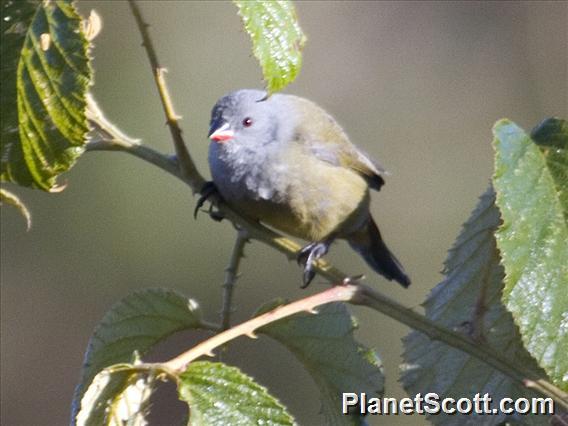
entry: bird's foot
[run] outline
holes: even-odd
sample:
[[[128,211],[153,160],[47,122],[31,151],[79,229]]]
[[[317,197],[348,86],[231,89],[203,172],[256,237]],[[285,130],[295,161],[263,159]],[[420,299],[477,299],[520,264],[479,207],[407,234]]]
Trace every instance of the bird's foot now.
[[[214,194],[218,194],[218,190],[213,181],[207,181],[203,186],[200,191],[201,195],[197,202],[196,206],[194,210],[194,219],[196,219],[200,208],[203,207],[204,203]],[[217,221],[221,221],[223,218],[220,214],[212,211],[209,211],[211,218]]]
[[[322,242],[316,242],[309,244],[300,250],[297,258],[298,264],[302,265],[304,266],[303,277],[301,288],[307,288],[315,276],[315,271],[313,270],[315,262],[327,253],[329,249],[330,243],[329,241],[324,241]]]
[[[302,266],[306,264],[307,262],[308,257],[310,253],[313,248],[317,243],[314,242],[307,245],[300,249],[297,256],[297,261],[298,265]]]

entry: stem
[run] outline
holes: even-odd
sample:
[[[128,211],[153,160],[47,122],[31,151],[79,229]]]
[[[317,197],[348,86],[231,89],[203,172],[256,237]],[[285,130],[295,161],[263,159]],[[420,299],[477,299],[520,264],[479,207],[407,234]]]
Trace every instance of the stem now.
[[[503,359],[500,354],[485,344],[481,345],[428,319],[423,315],[416,312],[366,286],[360,286],[363,290],[349,303],[366,306],[429,336],[431,339],[440,341],[448,345],[461,350],[477,358],[521,384],[557,401],[560,405],[568,409],[568,395],[523,366],[512,363],[510,359]],[[242,217],[213,195],[211,199],[222,214],[242,229],[246,230],[249,237],[262,242],[285,254],[290,259],[295,259],[300,246],[294,242],[255,222],[250,221]],[[121,151],[133,154],[159,167],[177,177],[189,185],[191,184],[182,177],[179,171],[175,166],[175,161],[144,146],[110,140],[99,140],[90,142],[87,146],[87,150],[100,150]],[[349,276],[320,258],[315,266],[315,270],[323,277],[334,283],[342,282]]]
[[[230,328],[230,316],[233,311],[232,304],[232,299],[234,287],[239,276],[238,271],[239,265],[241,260],[244,256],[244,247],[248,240],[246,230],[239,230],[237,236],[230,259],[229,264],[225,270],[225,278],[222,286],[223,290],[223,298],[221,316],[221,326],[223,331]]]
[[[149,147],[144,145],[130,145],[121,143],[114,140],[92,140],[86,144],[86,151],[115,151],[128,153],[145,161],[153,165],[182,180],[177,163],[173,160]]]
[[[336,286],[314,295],[280,307],[227,330],[207,340],[176,357],[160,365],[168,371],[179,372],[184,371],[188,364],[196,359],[205,355],[213,356],[213,350],[240,336],[246,335],[252,338],[257,336],[253,333],[263,326],[296,313],[304,311],[315,313],[313,308],[331,302],[346,302],[357,305],[367,306],[427,335],[430,339],[440,341],[465,352],[479,359],[521,384],[555,400],[563,409],[568,409],[568,394],[540,377],[534,372],[521,366],[511,364],[510,359],[505,357],[487,345],[482,345],[460,333],[455,332],[426,319],[421,315],[407,308],[403,308],[396,302],[367,286],[359,284],[348,284]]]
[[[181,370],[191,361],[205,354],[210,354],[212,350],[238,336],[245,334],[251,335],[255,329],[269,322],[306,309],[306,302],[329,292],[342,291],[352,292],[345,299],[333,298],[328,302],[341,300],[360,305],[364,305],[429,336],[432,340],[437,340],[477,358],[523,385],[557,401],[563,407],[568,409],[568,395],[549,382],[540,378],[536,373],[506,359],[490,347],[476,343],[462,335],[450,330],[411,310],[366,286],[349,286],[336,287],[286,306],[227,330],[169,361],[165,365],[176,370]],[[128,0],[140,30],[153,71],[177,154],[178,162],[145,146],[112,135],[106,123],[96,118],[89,119],[93,124],[107,131],[112,137],[104,136],[87,144],[87,150],[94,151],[102,150],[127,152],[164,170],[187,184],[195,194],[200,191],[205,181],[196,168],[185,146],[163,77],[164,70],[160,67],[147,30],[137,5],[133,0]],[[227,205],[217,195],[212,195],[209,199],[218,209],[221,214],[240,229],[246,230],[249,237],[265,243],[286,255],[290,259],[295,259],[301,246],[256,222],[241,216]],[[348,275],[335,268],[329,263],[320,258],[313,269],[333,284],[344,282]],[[265,315],[273,314],[269,321]],[[320,300],[318,304],[328,303]]]
[[[461,350],[491,366],[522,385],[533,389],[544,395],[552,398],[568,410],[568,394],[540,377],[537,373],[520,365],[512,363],[510,358],[505,357],[491,347],[485,344],[480,344],[462,334],[453,331],[430,320],[416,312],[403,306],[369,287],[359,284],[359,290],[349,302],[353,304],[366,306],[382,313],[393,319],[427,335],[430,339],[440,341],[450,346]]]
[[[160,153],[147,146],[142,145],[138,140],[130,138],[125,135],[106,118],[93,97],[90,95],[87,96],[87,108],[86,113],[90,128],[89,141],[86,145],[86,151],[113,151],[126,152],[144,160],[149,163],[158,167],[170,174],[182,180],[184,180],[180,173],[179,168],[175,160]]]
[[[166,122],[170,130],[172,137],[178,161],[180,172],[184,179],[188,181],[194,193],[199,192],[205,182],[203,178],[198,172],[183,139],[181,129],[178,123],[179,116],[175,113],[164,75],[167,70],[159,65],[158,58],[148,31],[149,25],[144,22],[141,12],[137,4],[134,0],[129,0],[129,4],[143,40],[142,44],[146,51],[160,97],[166,118]]]
[[[238,337],[245,335],[256,339],[255,331],[263,326],[278,320],[295,314],[301,312],[318,313],[314,310],[318,306],[332,302],[346,302],[352,299],[359,287],[352,285],[338,286],[332,287],[324,291],[289,304],[278,307],[273,310],[240,324],[210,338],[178,356],[164,363],[159,365],[167,371],[183,372],[189,363],[202,356],[213,356],[213,350]]]

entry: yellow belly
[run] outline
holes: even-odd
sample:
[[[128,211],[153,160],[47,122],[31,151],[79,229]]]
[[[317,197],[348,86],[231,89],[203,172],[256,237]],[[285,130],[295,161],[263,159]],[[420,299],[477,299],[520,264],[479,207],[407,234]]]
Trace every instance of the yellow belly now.
[[[310,162],[309,165],[299,162],[293,166],[294,171],[290,175],[284,199],[277,202],[270,200],[242,200],[237,207],[246,214],[274,228],[296,237],[311,241],[319,241],[333,234],[340,238],[351,233],[361,227],[368,217],[369,203],[369,193],[367,184],[363,178],[355,172],[349,169],[334,166],[321,162]]]

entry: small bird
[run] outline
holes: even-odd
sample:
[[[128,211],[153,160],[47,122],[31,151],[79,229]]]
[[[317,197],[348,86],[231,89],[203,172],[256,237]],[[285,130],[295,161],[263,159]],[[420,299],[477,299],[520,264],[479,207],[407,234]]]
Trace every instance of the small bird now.
[[[229,93],[218,101],[212,111],[209,135],[211,141],[209,149],[209,163],[215,188],[229,205],[244,215],[295,237],[311,242],[298,253],[298,262],[304,266],[303,289],[307,286],[315,275],[313,268],[316,261],[328,252],[330,244],[336,239],[346,239],[350,246],[361,255],[371,268],[388,279],[396,281],[406,288],[410,285],[410,280],[400,263],[383,242],[380,232],[369,211],[370,197],[369,189],[379,190],[384,183],[384,170],[366,154],[351,143],[345,132],[329,114],[313,102],[293,95],[277,94],[269,96],[263,91],[246,89]]]

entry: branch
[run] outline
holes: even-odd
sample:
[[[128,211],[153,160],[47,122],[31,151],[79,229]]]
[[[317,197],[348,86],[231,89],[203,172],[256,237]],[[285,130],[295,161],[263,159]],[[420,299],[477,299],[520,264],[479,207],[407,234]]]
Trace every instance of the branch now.
[[[437,324],[423,315],[412,310],[366,286],[361,286],[361,290],[349,303],[366,306],[429,336],[432,340],[438,340],[448,345],[461,350],[477,358],[521,384],[557,401],[560,405],[568,409],[568,395],[550,383],[540,378],[535,372],[517,364],[512,364],[510,359],[504,359],[501,354],[486,345],[481,345],[465,336],[457,333]],[[213,195],[210,199],[222,215],[233,222],[238,228],[246,230],[249,237],[262,242],[283,253],[290,259],[295,259],[300,248],[299,245],[256,222],[251,221],[239,215],[217,197]],[[132,154],[161,168],[191,186],[190,182],[183,177],[177,168],[175,160],[144,146],[125,141],[93,139],[87,146],[87,150],[98,150],[121,151]],[[340,283],[348,279],[348,275],[334,267],[323,259],[319,259],[315,266],[315,271],[332,283]],[[230,339],[224,340],[221,344],[237,336],[233,335]],[[102,123],[94,122],[98,126]]]
[[[88,140],[86,147],[86,151],[113,151],[126,152],[160,168],[170,174],[184,181],[178,166],[175,160],[160,153],[147,146],[142,145],[139,140],[128,137],[112,124],[105,116],[92,96],[88,93],[86,114],[90,128]],[[185,181],[188,185],[190,181]]]
[[[468,353],[522,384],[556,400],[562,406],[568,409],[568,395],[550,383],[542,379],[534,372],[501,357],[501,355],[486,345],[481,345],[464,336],[439,325],[424,316],[409,309],[395,301],[365,286],[333,287],[318,295],[312,296],[277,310],[278,314],[268,313],[274,315],[269,321],[262,316],[228,330],[206,341],[187,352],[167,362],[168,367],[180,369],[195,358],[210,353],[215,348],[240,335],[246,334],[251,335],[255,329],[267,323],[299,311],[310,309],[308,303],[316,301],[317,305],[325,303],[322,298],[323,294],[334,295],[330,301],[344,300],[354,304],[367,306],[384,314],[414,329],[424,333],[432,339],[437,340]],[[199,173],[185,146],[163,77],[164,70],[160,67],[144,22],[137,5],[133,0],[128,0],[143,38],[145,47],[151,64],[177,154],[177,161],[140,144],[129,141],[112,134],[104,122],[96,118],[90,118],[91,124],[108,132],[86,144],[88,151],[108,150],[126,152],[157,166],[186,183],[194,193],[199,192],[203,186],[205,180]],[[290,259],[295,259],[300,248],[298,244],[255,222],[241,216],[227,205],[214,193],[209,199],[222,215],[240,229],[246,230],[250,238],[260,241],[283,253]],[[348,275],[337,269],[323,259],[319,259],[314,268],[320,275],[332,283],[345,282]],[[345,292],[340,298],[335,292]],[[291,313],[283,309],[292,309]]]
[[[229,264],[225,270],[225,279],[222,286],[223,290],[223,299],[221,315],[221,326],[223,331],[230,328],[230,318],[232,311],[232,298],[234,287],[238,278],[238,270],[241,259],[244,257],[244,247],[248,240],[246,230],[239,230],[237,236],[230,259]]]
[[[440,341],[450,346],[458,349],[480,360],[526,387],[531,388],[548,397],[552,398],[561,405],[564,409],[568,409],[568,394],[542,378],[535,372],[520,365],[512,363],[511,359],[504,356],[488,345],[479,343],[463,334],[453,331],[430,320],[421,314],[404,307],[368,286],[358,285],[359,289],[349,303],[366,306],[383,314],[427,335],[430,339]]]
[[[467,336],[448,329],[428,320],[424,316],[406,308],[401,309],[399,304],[367,286],[359,284],[353,284],[348,280],[344,280],[341,284],[316,294],[286,305],[281,306],[273,310],[227,330],[205,341],[176,357],[160,365],[166,370],[178,373],[184,371],[189,363],[203,356],[213,356],[213,350],[240,336],[248,336],[256,339],[255,331],[270,323],[303,311],[313,313],[317,306],[333,302],[346,302],[356,305],[366,306],[382,313],[414,329],[421,331],[433,340],[441,341],[453,347],[461,350],[477,358],[521,384],[555,400],[563,409],[568,409],[568,394],[540,377],[535,372],[518,365],[512,365],[510,360],[489,346],[480,344]]]
[[[346,302],[352,299],[354,295],[358,290],[358,286],[350,285],[332,287],[324,291],[289,304],[278,307],[273,310],[240,324],[210,338],[178,356],[160,365],[168,371],[183,372],[189,363],[203,356],[214,356],[213,350],[238,337],[245,335],[252,338],[257,338],[255,331],[265,325],[300,312],[317,313],[315,309],[318,306],[333,302]]]
[[[166,121],[171,133],[177,157],[181,175],[189,182],[194,194],[202,188],[205,182],[203,178],[198,172],[183,139],[181,129],[178,124],[178,120],[179,116],[175,113],[167,85],[164,76],[166,69],[160,66],[152,41],[149,35],[148,29],[149,25],[144,22],[141,12],[137,4],[134,0],[129,0],[129,4],[143,39],[143,44],[149,60],[160,97],[166,118]]]

